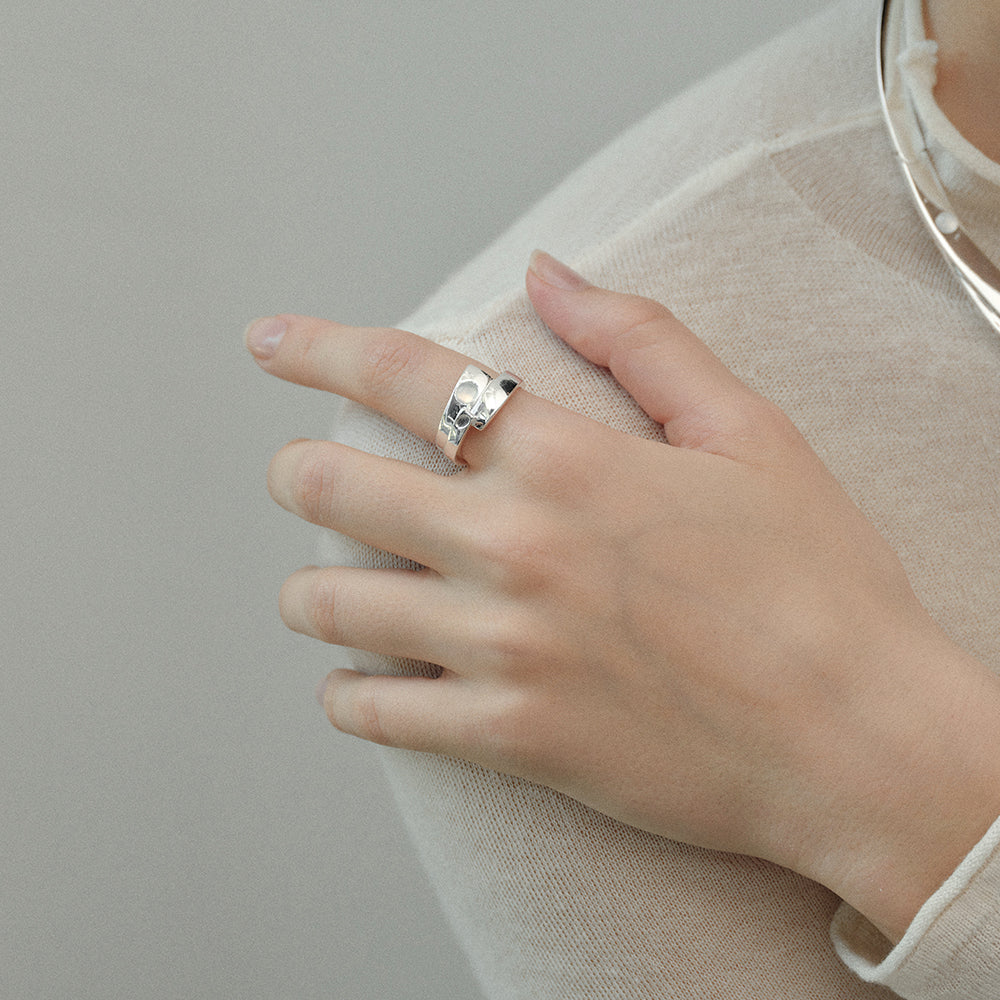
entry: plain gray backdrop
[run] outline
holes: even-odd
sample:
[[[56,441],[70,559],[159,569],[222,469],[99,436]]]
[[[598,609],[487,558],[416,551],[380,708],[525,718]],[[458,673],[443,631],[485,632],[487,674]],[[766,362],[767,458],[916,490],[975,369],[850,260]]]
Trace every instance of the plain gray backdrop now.
[[[250,317],[286,310],[369,324],[392,324],[578,163],[667,96],[824,4],[823,0],[548,0],[517,5],[481,0],[286,0],[119,2],[7,1],[0,16],[0,238],[5,329],[2,373],[4,558],[0,717],[0,998],[312,998],[412,1000],[480,995],[385,790],[377,750],[331,731],[313,697],[314,684],[334,665],[335,650],[285,631],[276,613],[276,591],[287,572],[313,559],[314,531],[272,505],[263,475],[270,454],[289,438],[326,434],[331,406],[320,394],[268,379],[244,354],[240,332]]]

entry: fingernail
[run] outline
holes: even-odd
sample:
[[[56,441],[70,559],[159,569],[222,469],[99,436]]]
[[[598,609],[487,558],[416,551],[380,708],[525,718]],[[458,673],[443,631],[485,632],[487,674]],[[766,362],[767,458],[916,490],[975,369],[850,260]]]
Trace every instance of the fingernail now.
[[[245,340],[248,350],[256,357],[263,360],[273,357],[287,328],[287,323],[279,317],[269,317],[255,320],[248,325],[245,332]]]
[[[591,287],[590,283],[576,272],[555,258],[541,250],[535,250],[532,254],[529,261],[529,267],[539,279],[552,286],[571,291],[578,291]]]
[[[328,684],[328,677],[324,677],[317,686],[315,690],[316,701],[325,709],[325,694]]]

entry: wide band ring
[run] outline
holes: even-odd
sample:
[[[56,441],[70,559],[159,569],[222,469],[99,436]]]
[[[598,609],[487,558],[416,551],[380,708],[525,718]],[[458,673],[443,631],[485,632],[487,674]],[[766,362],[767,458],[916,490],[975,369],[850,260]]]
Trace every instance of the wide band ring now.
[[[469,428],[484,429],[522,381],[518,377],[507,372],[494,376],[475,365],[469,365],[457,382],[441,418],[436,437],[436,444],[452,462],[461,463],[457,453]]]

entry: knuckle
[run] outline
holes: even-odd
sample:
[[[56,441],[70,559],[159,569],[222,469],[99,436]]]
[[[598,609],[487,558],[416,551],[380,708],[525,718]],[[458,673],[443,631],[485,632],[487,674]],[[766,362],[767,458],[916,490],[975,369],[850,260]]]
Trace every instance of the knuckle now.
[[[310,583],[308,593],[308,614],[314,634],[322,640],[332,644],[338,644],[340,640],[340,597],[336,578],[333,574],[322,572],[315,572]]]
[[[669,341],[665,333],[670,329],[675,329],[679,322],[666,308],[651,300],[635,299],[631,305],[623,327],[612,339],[608,354],[608,367],[618,375],[627,374],[633,369],[646,363],[646,357],[649,350],[662,350]]]
[[[535,661],[532,622],[519,614],[502,610],[480,624],[476,637],[479,654],[490,666],[491,672],[501,676],[512,677],[519,675]]]
[[[392,391],[403,381],[417,374],[424,356],[424,347],[421,339],[395,330],[386,330],[375,333],[367,345],[362,358],[361,375],[365,390],[369,398],[373,399]]]
[[[297,317],[289,315],[284,318],[295,325],[296,338],[300,346],[302,361],[305,367],[324,366],[323,354],[329,343],[333,325],[329,321],[312,317]]]
[[[329,721],[339,731],[372,742],[389,745],[390,741],[383,723],[384,710],[381,702],[384,679],[378,676],[362,676],[351,670],[340,670],[334,672],[327,681],[324,703]]]
[[[530,693],[524,690],[513,689],[501,692],[495,692],[489,705],[479,712],[471,723],[472,731],[464,734],[465,738],[476,745],[490,765],[511,773],[529,773],[540,728],[538,713]]]
[[[804,440],[792,420],[780,407],[763,396],[759,396],[760,404],[760,419],[769,435],[790,447],[803,444]]]
[[[512,458],[519,488],[535,503],[566,505],[571,509],[594,488],[594,448],[595,436],[604,434],[607,429],[596,423],[580,434],[580,418],[576,413],[554,411],[540,430],[537,425],[520,428],[504,427],[505,449]],[[508,466],[503,469],[503,474],[509,475]]]
[[[636,354],[650,347],[660,345],[663,340],[662,326],[663,316],[649,314],[639,314],[630,325],[626,327],[614,337],[609,349],[609,367],[615,370],[630,363]]]
[[[517,520],[479,531],[474,542],[478,564],[484,567],[496,584],[508,594],[521,595],[545,589],[555,574],[561,562],[562,543],[540,526]]]
[[[390,745],[390,741],[384,728],[380,697],[379,696],[382,686],[375,678],[369,678],[366,682],[358,685],[352,705],[351,716],[351,728],[354,734],[367,741],[382,745]]]
[[[777,405],[748,388],[738,399],[730,399],[715,407],[705,406],[714,411],[711,417],[706,416],[706,422],[713,419],[717,431],[722,433],[728,440],[738,443],[754,452],[786,454],[801,442],[801,437],[789,418]]]
[[[304,447],[296,468],[292,488],[292,497],[297,510],[301,511],[309,520],[316,521],[328,519],[334,509],[337,496],[335,466],[333,454],[330,448],[320,445]]]
[[[551,447],[530,452],[525,463],[524,485],[543,501],[570,511],[580,508],[587,497],[593,495],[596,485],[594,471],[594,451],[590,450],[591,441],[566,436],[559,440],[553,441]]]

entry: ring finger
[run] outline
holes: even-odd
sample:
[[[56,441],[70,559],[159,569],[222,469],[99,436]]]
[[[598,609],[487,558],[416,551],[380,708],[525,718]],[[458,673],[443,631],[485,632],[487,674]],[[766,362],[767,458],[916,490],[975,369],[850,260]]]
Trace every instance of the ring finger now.
[[[281,618],[290,629],[323,641],[392,657],[423,661],[446,667],[455,662],[455,649],[468,649],[470,637],[459,635],[467,616],[454,588],[432,571],[306,567],[293,574],[285,581],[279,596]]]

